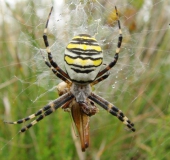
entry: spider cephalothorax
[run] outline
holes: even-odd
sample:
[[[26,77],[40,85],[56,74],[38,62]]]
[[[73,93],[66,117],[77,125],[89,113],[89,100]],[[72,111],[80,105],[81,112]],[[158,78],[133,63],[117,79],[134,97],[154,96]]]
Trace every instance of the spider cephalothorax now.
[[[24,132],[41,120],[52,113],[60,107],[64,109],[70,108],[71,110],[72,116],[78,130],[80,136],[81,142],[82,152],[89,146],[89,117],[95,114],[98,110],[95,104],[97,104],[106,110],[111,114],[116,117],[121,121],[130,129],[133,131],[135,131],[133,123],[124,115],[122,111],[101,97],[92,92],[91,87],[96,84],[102,81],[108,77],[108,71],[116,64],[120,50],[122,41],[122,33],[119,18],[118,20],[119,34],[117,46],[115,55],[112,61],[103,69],[101,69],[103,58],[102,50],[100,46],[97,42],[95,38],[89,35],[85,34],[81,34],[73,37],[73,38],[67,46],[64,56],[64,60],[65,64],[66,72],[59,67],[57,63],[53,61],[53,58],[49,46],[47,34],[47,29],[49,20],[53,7],[52,7],[48,17],[44,31],[43,39],[47,50],[48,56],[48,61],[43,57],[46,65],[50,68],[55,75],[63,81],[57,86],[59,93],[60,97],[55,100],[51,102],[35,113],[25,118],[19,120],[15,122],[5,122],[11,124],[19,124],[34,118],[38,116],[38,118],[34,120],[29,124],[20,130],[20,132]],[[116,14],[118,15],[117,8],[115,7]]]

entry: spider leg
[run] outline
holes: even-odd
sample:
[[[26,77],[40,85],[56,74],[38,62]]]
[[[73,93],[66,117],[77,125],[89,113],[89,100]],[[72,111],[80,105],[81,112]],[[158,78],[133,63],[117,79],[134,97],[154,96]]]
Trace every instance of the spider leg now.
[[[99,105],[110,113],[114,116],[115,116],[121,121],[130,129],[134,132],[135,132],[134,124],[132,123],[131,122],[123,113],[123,112],[116,107],[112,104],[107,101],[101,97],[93,93],[91,93],[91,94],[88,98],[90,99]]]
[[[121,25],[120,24],[119,17],[116,5],[115,8],[116,14],[118,18],[117,22],[118,22],[119,31],[119,35],[118,40],[116,52],[114,58],[114,59],[108,66],[98,73],[97,78],[101,76],[113,67],[116,63],[118,59],[121,46],[123,37],[122,36]]]
[[[19,124],[34,118],[34,117],[39,116],[36,120],[33,121],[29,124],[21,129],[19,132],[24,132],[34,125],[45,117],[49,115],[55,111],[57,109],[75,97],[69,92],[70,93],[67,93],[63,95],[57,99],[51,102],[47,105],[38,111],[34,114],[31,115],[27,117],[22,119],[15,122],[6,122],[4,123],[13,124]]]
[[[20,124],[32,119],[35,118],[35,117],[40,115],[44,112],[52,107],[53,103],[52,101],[51,103],[50,103],[42,108],[43,109],[38,110],[37,112],[33,114],[28,116],[28,117],[18,120],[14,122],[10,122],[4,121],[4,123],[13,124]]]
[[[62,75],[63,74],[58,73],[56,69],[50,65],[50,64],[42,54],[41,54],[43,58],[45,63],[52,71],[56,76],[68,84],[71,84],[71,81],[70,81]]]
[[[53,7],[51,7],[50,13],[49,13],[45,27],[43,37],[46,48],[48,54],[48,58],[50,62],[51,65],[61,74],[65,77],[69,79],[70,79],[68,75],[59,67],[57,63],[53,61],[53,59],[49,45],[47,34],[47,29],[49,20],[53,9]]]
[[[100,82],[107,78],[109,78],[107,77],[111,74],[109,73],[107,74],[105,74],[100,77],[94,81],[90,84],[91,86],[95,85]]]

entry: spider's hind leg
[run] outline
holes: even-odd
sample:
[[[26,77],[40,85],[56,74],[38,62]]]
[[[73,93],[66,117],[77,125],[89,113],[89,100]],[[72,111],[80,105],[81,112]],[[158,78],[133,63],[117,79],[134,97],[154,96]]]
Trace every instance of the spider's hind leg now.
[[[50,63],[55,69],[56,70],[62,75],[67,78],[69,79],[68,73],[67,75],[60,67],[59,67],[57,63],[53,61],[53,59],[49,45],[47,33],[47,29],[49,20],[53,9],[53,7],[51,7],[50,13],[49,13],[45,27],[43,36],[44,44],[45,44],[48,55],[48,60],[49,58]]]
[[[106,66],[103,70],[98,73],[97,78],[101,76],[109,70],[114,66],[116,65],[114,64],[116,64],[119,57],[119,54],[123,38],[122,33],[120,22],[118,13],[116,5],[115,8],[116,14],[118,19],[117,19],[119,31],[119,35],[117,45],[116,52],[114,56],[114,58],[112,62],[110,62],[110,64]]]
[[[108,78],[108,77],[110,74],[110,72],[106,73],[108,74],[105,74],[98,78],[90,84],[91,86],[95,85],[104,80],[107,78]]]
[[[43,56],[41,51],[40,51],[45,63],[52,71],[55,75],[66,83],[70,85],[71,83],[71,81],[69,80],[61,74],[59,73],[58,72],[52,65],[51,67],[51,65],[44,56]]]

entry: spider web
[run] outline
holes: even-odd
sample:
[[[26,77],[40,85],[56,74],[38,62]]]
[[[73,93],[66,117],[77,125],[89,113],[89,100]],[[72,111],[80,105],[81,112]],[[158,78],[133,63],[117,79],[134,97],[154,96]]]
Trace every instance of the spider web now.
[[[5,38],[1,32],[2,39],[1,43],[5,52],[1,55],[1,71],[3,74],[0,86],[2,99],[1,106],[5,106],[4,109],[0,109],[1,119],[20,119],[34,112],[39,109],[50,101],[57,98],[56,86],[60,81],[56,76],[52,74],[50,69],[45,65],[41,54],[47,58],[47,54],[43,42],[42,36],[47,17],[52,5],[54,7],[48,26],[48,37],[54,59],[63,69],[63,54],[66,46],[73,36],[78,34],[85,33],[95,36],[103,49],[104,57],[104,64],[108,64],[113,59],[119,34],[114,7],[117,6],[120,17],[121,26],[124,39],[122,45],[118,62],[115,67],[111,70],[109,78],[95,86],[95,93],[103,97],[110,102],[114,104],[124,112],[127,117],[135,123],[136,132],[132,133],[115,118],[99,107],[100,112],[91,118],[91,126],[90,130],[91,134],[91,142],[90,147],[85,154],[80,153],[80,148],[73,149],[70,155],[75,155],[75,159],[115,159],[147,159],[166,159],[170,156],[169,147],[169,103],[169,57],[170,48],[168,44],[170,31],[169,25],[170,21],[170,3],[166,0],[142,0],[137,2],[134,0],[90,0],[44,1],[34,1],[17,1],[13,4],[9,1],[1,2],[1,20],[0,22],[2,26],[8,25]],[[42,148],[35,143],[40,144],[40,134],[36,135],[35,131],[45,129],[45,126],[53,120],[55,116],[64,123],[56,122],[61,128],[53,130],[59,137],[59,129],[66,131],[65,126],[70,127],[71,122],[66,114],[61,111],[57,110],[58,114],[46,118],[39,124],[31,129],[30,133],[33,145],[37,153]],[[1,136],[2,148],[8,143],[7,139],[14,136],[21,127],[17,125],[17,129],[1,124],[3,130]],[[10,146],[15,146],[18,150],[27,146],[23,142],[17,143],[13,140]],[[60,142],[55,141],[56,150],[59,151]],[[17,107],[17,115],[13,116],[12,109]],[[13,134],[4,136],[11,129]],[[19,86],[11,90],[10,87],[14,85]],[[14,138],[19,140],[21,137],[18,135]],[[68,159],[67,155],[63,155],[63,159]],[[9,151],[7,147],[2,150]],[[5,57],[6,53],[11,58]],[[75,140],[72,146],[77,144]],[[67,129],[68,135],[71,130]],[[6,77],[6,72],[10,73]],[[64,115],[67,120],[63,119]],[[4,78],[8,77],[8,80]]]

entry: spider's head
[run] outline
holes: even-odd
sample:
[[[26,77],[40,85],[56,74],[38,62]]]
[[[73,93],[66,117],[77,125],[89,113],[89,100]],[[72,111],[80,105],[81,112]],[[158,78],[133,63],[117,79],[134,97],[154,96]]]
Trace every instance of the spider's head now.
[[[71,93],[75,96],[76,102],[81,103],[87,102],[86,101],[88,97],[91,93],[91,87],[88,83],[88,85],[80,85],[73,83],[72,84],[72,85],[70,89]]]

